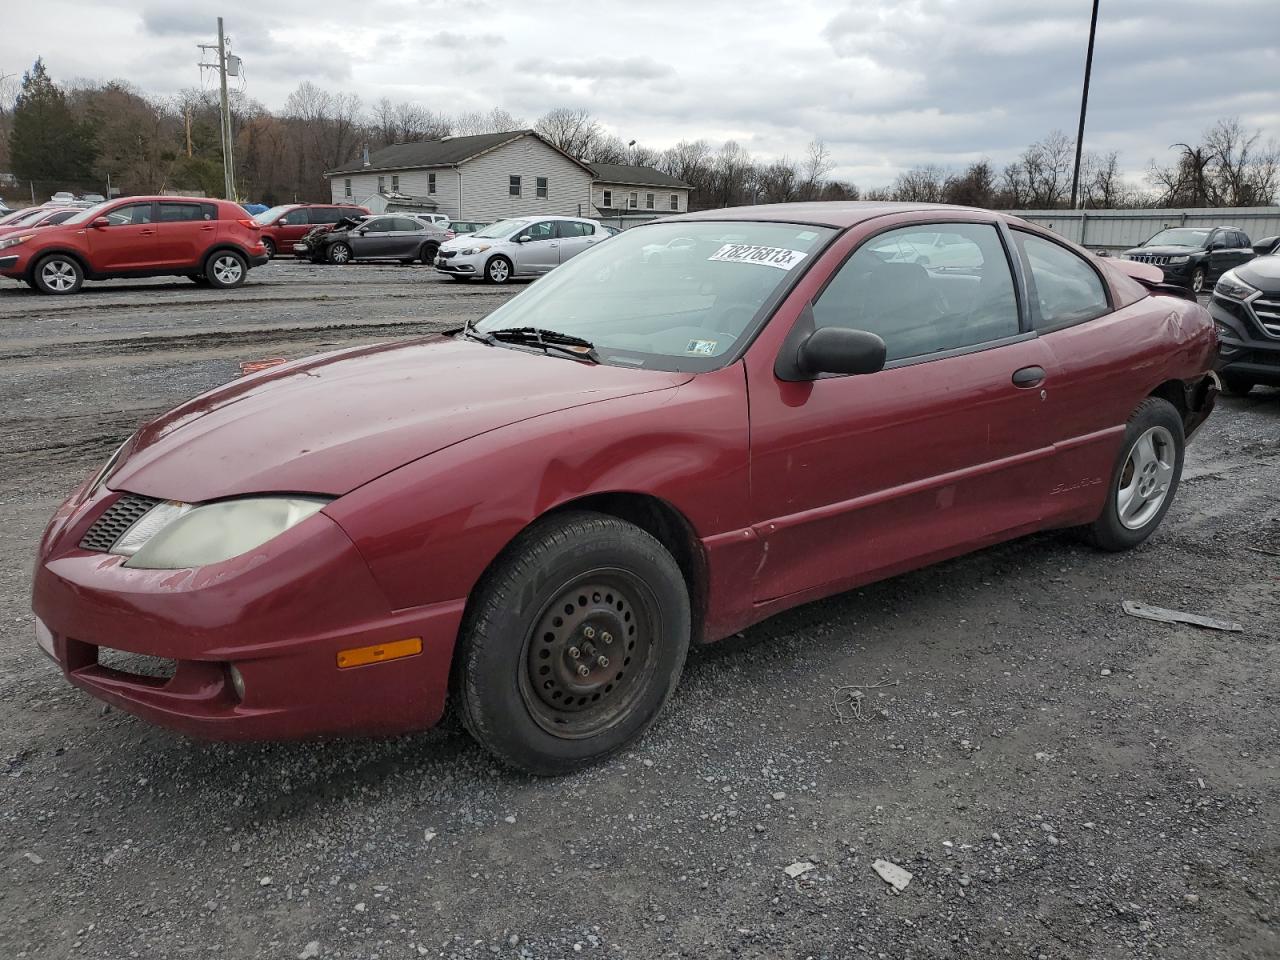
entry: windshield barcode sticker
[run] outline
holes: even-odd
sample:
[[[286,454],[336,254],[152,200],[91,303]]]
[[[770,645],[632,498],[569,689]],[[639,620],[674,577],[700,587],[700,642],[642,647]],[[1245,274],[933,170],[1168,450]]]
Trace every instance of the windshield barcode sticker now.
[[[709,261],[762,264],[784,270],[790,270],[805,258],[805,252],[790,249],[744,244],[730,244],[724,245],[708,258]]]

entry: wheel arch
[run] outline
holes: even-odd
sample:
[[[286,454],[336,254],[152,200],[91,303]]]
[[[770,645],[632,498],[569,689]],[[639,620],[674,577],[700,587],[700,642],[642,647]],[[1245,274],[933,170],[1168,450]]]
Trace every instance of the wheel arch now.
[[[52,247],[41,251],[32,257],[26,275],[28,283],[32,283],[35,277],[36,269],[46,258],[52,255],[63,255],[75,261],[80,267],[85,279],[89,279],[94,276],[94,272],[81,252],[66,247]]]
[[[1185,435],[1190,437],[1191,433],[1202,424],[1212,409],[1217,389],[1210,376],[1191,381],[1175,379],[1166,380],[1150,392],[1147,396],[1165,400],[1175,408],[1183,422]]]
[[[211,258],[222,252],[233,252],[245,259],[246,271],[253,268],[252,256],[243,248],[235,243],[224,242],[215,244],[206,250],[200,261],[200,267],[202,274]]]

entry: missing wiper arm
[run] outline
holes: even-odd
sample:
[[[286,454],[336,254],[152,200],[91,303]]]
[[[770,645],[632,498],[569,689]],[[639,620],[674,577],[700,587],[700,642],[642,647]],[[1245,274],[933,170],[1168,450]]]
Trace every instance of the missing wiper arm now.
[[[465,337],[492,346],[495,342],[492,335],[478,331],[474,325],[475,321],[470,319],[466,321],[460,332]]]

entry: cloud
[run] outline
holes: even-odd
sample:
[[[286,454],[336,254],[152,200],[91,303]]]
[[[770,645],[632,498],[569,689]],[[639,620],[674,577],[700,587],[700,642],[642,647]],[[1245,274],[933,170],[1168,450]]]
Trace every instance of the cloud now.
[[[675,75],[672,67],[647,57],[606,58],[596,57],[587,59],[558,60],[524,59],[517,64],[517,69],[522,73],[596,81],[623,81],[652,80]]]

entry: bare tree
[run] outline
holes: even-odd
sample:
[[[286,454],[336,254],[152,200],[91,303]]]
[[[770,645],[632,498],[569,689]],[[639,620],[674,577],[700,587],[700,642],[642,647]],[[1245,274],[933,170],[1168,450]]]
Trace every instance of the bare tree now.
[[[943,200],[948,203],[989,208],[995,205],[997,193],[995,172],[990,162],[985,158],[972,163],[961,172],[946,177],[943,188]]]
[[[930,164],[913,168],[898,175],[892,189],[893,198],[900,201],[942,203],[944,184],[946,179],[945,172],[937,165]]]
[[[800,172],[801,182],[799,193],[803,199],[814,199],[822,194],[828,176],[835,165],[830,153],[824,141],[816,137],[809,143]]]
[[[534,127],[537,132],[555,146],[572,156],[581,158],[589,154],[594,143],[601,135],[600,127],[587,110],[560,107],[550,111],[539,119]]]

